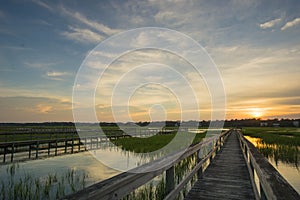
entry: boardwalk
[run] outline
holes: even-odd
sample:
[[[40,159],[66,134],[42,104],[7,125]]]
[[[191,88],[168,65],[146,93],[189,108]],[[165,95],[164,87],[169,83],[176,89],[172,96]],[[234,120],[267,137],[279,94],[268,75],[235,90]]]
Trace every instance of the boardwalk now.
[[[64,199],[85,199],[90,199],[117,200],[126,198],[131,194],[136,191],[136,189],[152,180],[159,175],[164,176],[165,182],[165,193],[164,200],[172,200],[178,198],[183,190],[196,174],[199,175],[197,181],[187,195],[185,199],[189,200],[198,199],[245,199],[249,200],[254,199],[277,199],[300,200],[300,195],[292,187],[255,147],[255,146],[245,139],[239,131],[235,130],[229,130],[221,134],[217,137],[212,137],[208,139],[181,151],[174,152],[151,162],[145,164],[133,169],[135,173],[125,172],[90,186],[78,192],[65,197]],[[210,145],[214,146],[210,152],[205,155],[202,159],[197,160],[197,164],[184,177],[180,182],[175,183],[175,169],[182,160],[198,155],[201,148]],[[203,171],[203,166],[210,160],[210,165]],[[146,195],[143,199],[155,199]],[[215,157],[212,156],[217,153]]]
[[[189,200],[196,199],[255,199],[251,183],[249,174],[245,160],[240,146],[238,137],[236,132],[232,132],[234,133],[230,134],[222,150],[218,153],[204,173],[202,177],[197,181],[185,199]]]

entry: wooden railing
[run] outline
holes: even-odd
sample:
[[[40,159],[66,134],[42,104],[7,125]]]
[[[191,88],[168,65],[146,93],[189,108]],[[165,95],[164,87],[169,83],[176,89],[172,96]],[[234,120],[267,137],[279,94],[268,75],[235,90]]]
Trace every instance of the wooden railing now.
[[[25,131],[3,132],[0,133],[0,160],[4,163],[17,161],[21,161],[31,159],[37,159],[41,153],[41,150],[47,150],[46,155],[43,151],[44,156],[55,156],[67,153],[74,153],[83,151],[87,149],[97,149],[101,147],[101,143],[113,140],[120,138],[131,137],[147,137],[151,136],[156,135],[157,130],[143,130],[137,131],[137,128],[132,134],[126,134],[121,130],[106,131],[107,135],[99,135],[97,130],[87,130],[79,132],[81,137],[78,136],[76,130],[70,129],[50,129],[52,130],[44,129],[34,129],[34,131]],[[163,129],[157,134],[171,134],[175,131],[167,129]],[[16,159],[18,155],[22,155],[22,158]]]
[[[130,129],[128,128],[123,130],[119,129],[106,130],[106,129],[102,130],[104,134],[99,134],[99,130],[97,129],[78,130],[74,129],[34,129],[24,130],[2,131],[0,129],[0,143],[14,142],[19,141],[45,140],[52,139],[50,140],[65,138],[71,138],[88,137],[92,136],[105,137],[111,138],[120,136],[121,137],[130,135],[134,137],[147,137],[152,136],[158,134],[170,134],[175,132],[175,130],[171,129],[164,128],[160,130],[156,129],[140,129],[134,128]]]
[[[280,174],[268,161],[257,149],[255,146],[246,139],[244,137],[241,132],[238,131],[240,142],[241,147],[246,161],[250,177],[256,198],[257,199],[268,199],[266,200],[275,199],[279,199],[300,200],[300,195],[295,190]]]
[[[133,169],[133,170],[126,172],[120,174],[90,186],[78,192],[65,197],[64,199],[121,199],[139,187],[150,181],[155,177],[164,173],[166,184],[165,199],[174,199],[192,178],[197,172],[198,178],[199,178],[203,172],[203,167],[204,163],[211,161],[224,144],[225,141],[231,130],[229,130],[217,136],[209,138],[202,142],[190,147],[186,150],[175,152],[166,156],[156,160]],[[197,154],[197,164],[176,186],[175,184],[174,176],[175,165],[184,159],[194,154]],[[201,147],[211,144],[212,148],[202,159],[199,154]]]
[[[109,140],[113,140],[126,137],[131,137],[131,135],[112,135],[104,137],[93,136],[81,138],[77,136],[72,138],[60,138],[54,139],[34,140],[20,141],[4,142],[0,142],[0,159],[2,159],[2,163],[21,161],[31,159],[38,159],[41,154],[48,156],[55,156],[68,153],[72,154],[78,152],[84,151],[87,149],[96,149],[100,148],[102,143]],[[16,157],[20,157],[19,159]]]

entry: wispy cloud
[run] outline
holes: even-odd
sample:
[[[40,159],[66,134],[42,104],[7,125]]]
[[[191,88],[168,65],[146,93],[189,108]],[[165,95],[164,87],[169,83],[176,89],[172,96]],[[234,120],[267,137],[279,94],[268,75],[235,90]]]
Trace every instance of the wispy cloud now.
[[[36,107],[36,110],[41,113],[48,113],[52,111],[53,109],[53,107],[49,105],[38,104]]]
[[[117,29],[113,29],[109,27],[104,25],[104,24],[89,19],[82,14],[78,12],[74,12],[70,11],[64,7],[61,7],[61,9],[62,13],[73,18],[82,23],[90,27],[91,28],[96,30],[107,35],[112,35],[117,33],[121,31],[122,30]]]
[[[47,72],[47,77],[53,80],[63,80],[63,77],[70,75],[69,73],[65,72],[51,71],[52,72]]]
[[[0,115],[0,122],[18,122],[22,121],[26,122],[35,121],[61,121],[72,120],[72,114],[71,112],[72,106],[70,101],[64,101],[60,99],[56,98],[46,97],[21,96],[2,97],[0,95],[0,110],[8,115]]]
[[[300,18],[295,18],[295,19],[286,23],[281,29],[282,31],[295,26],[299,24],[300,24]]]
[[[44,20],[38,19],[33,22],[40,25],[52,26],[53,25],[48,22]]]
[[[41,62],[25,62],[24,64],[29,67],[34,68],[41,69],[48,68],[48,67],[56,65],[58,63],[49,62],[51,63]]]
[[[276,18],[278,19],[274,19],[261,24],[259,24],[260,28],[264,29],[271,28],[280,23],[282,20],[281,18]]]
[[[88,29],[74,28],[76,27],[69,26],[69,29],[72,31],[68,31],[62,32],[62,35],[71,40],[72,40],[83,43],[96,43],[101,41],[105,38],[99,34]]]
[[[52,77],[54,77],[63,76],[67,74],[66,72],[47,72],[47,76]]]
[[[32,2],[50,11],[53,11],[53,8],[48,4],[40,0],[32,0]]]

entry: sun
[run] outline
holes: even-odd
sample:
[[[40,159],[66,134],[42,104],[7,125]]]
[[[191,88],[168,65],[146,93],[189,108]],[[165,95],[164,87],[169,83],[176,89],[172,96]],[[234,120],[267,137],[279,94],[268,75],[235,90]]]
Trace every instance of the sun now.
[[[251,116],[253,116],[255,118],[260,118],[263,114],[262,109],[258,108],[252,108],[250,112]]]

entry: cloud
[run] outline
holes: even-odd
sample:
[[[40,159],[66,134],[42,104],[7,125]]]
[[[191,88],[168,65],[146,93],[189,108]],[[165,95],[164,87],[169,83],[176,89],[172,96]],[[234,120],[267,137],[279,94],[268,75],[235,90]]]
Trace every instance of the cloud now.
[[[62,32],[62,35],[71,40],[73,40],[82,43],[90,43],[92,44],[97,43],[103,40],[105,38],[99,34],[88,29],[77,28],[70,26],[69,25],[69,29],[72,31],[68,31]]]
[[[36,107],[37,111],[41,113],[48,113],[52,111],[53,109],[53,107],[49,105],[38,104]]]
[[[53,11],[53,8],[51,6],[44,2],[40,0],[32,0],[32,2],[50,11]]]
[[[33,21],[33,22],[40,25],[52,26],[53,25],[48,22],[44,20],[38,19],[36,20]]]
[[[71,102],[55,98],[42,97],[22,96],[13,96],[9,97],[0,97],[0,113],[8,113],[5,115],[0,115],[0,122],[19,122],[24,121],[22,122],[39,121],[72,121],[72,113],[71,111],[72,107]]]
[[[53,63],[37,62],[25,62],[24,64],[29,67],[34,68],[41,69],[49,67],[57,64],[58,63]]]
[[[281,29],[282,31],[297,25],[300,24],[300,18],[295,18],[295,19],[286,23]]]
[[[282,19],[280,18],[276,18],[278,19],[271,20],[266,22],[259,25],[261,27],[259,28],[265,29],[274,27],[276,25],[282,21]]]
[[[176,14],[174,12],[170,11],[167,11],[163,12],[158,12],[154,17],[156,21],[164,21],[169,20],[175,18]]]
[[[52,77],[54,77],[63,76],[67,74],[66,72],[49,72],[48,71],[47,76]]]
[[[82,14],[78,12],[72,12],[63,7],[61,7],[61,12],[62,10],[63,14],[67,15],[88,26],[98,31],[107,35],[112,35],[117,33],[121,31],[122,30],[117,29],[113,29],[109,27],[104,25],[101,23],[91,20],[87,18]]]
[[[52,79],[53,80],[64,80],[62,79],[65,75],[66,76],[70,74],[66,72],[59,72],[54,71],[50,72],[46,72],[48,73],[46,74],[48,78]]]

